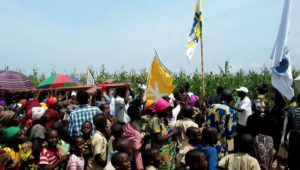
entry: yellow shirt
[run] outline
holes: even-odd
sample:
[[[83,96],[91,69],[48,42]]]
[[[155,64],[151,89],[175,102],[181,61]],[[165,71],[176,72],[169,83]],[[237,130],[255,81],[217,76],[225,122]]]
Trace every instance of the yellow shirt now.
[[[229,170],[260,170],[260,167],[258,161],[253,157],[245,153],[236,153],[234,154],[230,154],[226,156],[219,161],[219,167]]]
[[[186,132],[186,130],[190,127],[194,127],[198,128],[198,126],[195,122],[188,118],[185,118],[181,120],[177,120],[175,126],[176,128],[180,128],[184,130],[184,132],[182,132],[178,133],[177,140],[177,148],[179,148],[179,150],[186,147],[187,145],[188,147],[188,138],[185,132]]]
[[[10,156],[12,160],[12,164],[10,166],[15,168],[19,168],[21,165],[21,155],[20,153],[15,151],[12,149],[8,147],[3,148],[3,150]]]
[[[95,155],[101,154],[100,155],[102,161],[106,161],[107,145],[107,141],[105,137],[101,132],[97,130],[95,134],[93,135],[91,145],[92,150],[93,154],[93,158],[91,158],[89,159],[87,169],[99,170],[103,170],[101,169],[105,168],[97,164],[94,160]]]
[[[15,151],[12,149],[8,147],[4,147],[6,148],[2,149],[6,151],[6,154],[7,152],[12,159],[17,159],[21,158],[21,154],[20,153]]]

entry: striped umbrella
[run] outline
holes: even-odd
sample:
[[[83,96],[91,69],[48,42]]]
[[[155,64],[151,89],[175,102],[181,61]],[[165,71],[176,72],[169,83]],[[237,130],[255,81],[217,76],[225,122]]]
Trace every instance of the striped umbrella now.
[[[70,87],[79,86],[83,86],[83,84],[77,79],[66,75],[60,74],[58,75],[53,75],[41,82],[38,86],[38,88],[55,88]]]
[[[0,90],[13,91],[24,90],[28,90],[32,88],[33,88],[34,84],[23,74],[18,72],[6,70],[2,70],[1,72],[0,70]]]

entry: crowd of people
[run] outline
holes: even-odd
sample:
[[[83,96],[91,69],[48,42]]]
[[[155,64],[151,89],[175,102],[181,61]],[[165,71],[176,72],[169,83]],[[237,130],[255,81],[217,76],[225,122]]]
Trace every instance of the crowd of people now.
[[[274,95],[267,95],[269,90],[265,85],[258,87],[252,100],[248,96],[249,91],[245,86],[232,90],[218,87],[215,95],[203,100],[189,90],[189,84],[185,83],[168,96],[164,96],[156,101],[144,99],[142,90],[138,95],[134,95],[130,89],[124,88],[119,88],[108,91],[101,91],[92,95],[86,91],[81,90],[70,94],[62,93],[56,96],[45,93],[35,97],[31,93],[10,94],[1,93],[0,100],[0,169],[33,169],[108,170],[182,170],[186,169],[195,170],[215,170],[219,169],[238,170],[261,170],[283,169],[300,170],[299,154],[300,156],[300,108],[297,104],[300,100],[300,96],[287,103],[276,90]]]

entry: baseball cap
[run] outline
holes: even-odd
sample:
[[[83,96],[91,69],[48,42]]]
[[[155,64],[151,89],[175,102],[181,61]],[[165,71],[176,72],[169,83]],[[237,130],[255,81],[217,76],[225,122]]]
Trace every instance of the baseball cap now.
[[[245,87],[241,87],[235,90],[237,91],[241,91],[247,93],[249,92],[247,88]]]

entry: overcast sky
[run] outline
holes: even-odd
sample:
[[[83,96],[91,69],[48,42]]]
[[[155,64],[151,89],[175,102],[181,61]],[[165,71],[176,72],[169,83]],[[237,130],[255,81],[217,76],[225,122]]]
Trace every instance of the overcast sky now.
[[[42,0],[0,0],[0,69],[4,69],[6,65],[11,69],[20,69],[27,74],[31,73],[33,68],[37,68],[48,75],[52,69],[59,73],[71,72],[75,67],[78,72],[83,72],[90,64],[97,72],[103,64],[109,71],[124,69],[129,70],[140,70],[144,68],[148,69],[153,58],[155,48],[164,65],[173,72],[177,72],[182,69],[191,74],[195,69],[200,70],[200,47],[196,52],[191,63],[188,63],[185,53],[187,38],[191,28],[196,0],[112,0],[108,1],[100,0]],[[277,34],[283,7],[284,0],[205,0],[203,10],[203,32],[204,40],[205,72],[219,72],[218,65],[224,66],[225,61],[229,59],[233,72],[241,68],[248,70],[259,70],[263,65],[270,66],[271,62],[270,56]],[[290,33],[288,42],[291,53],[292,65],[300,70],[300,0],[292,0],[292,7]]]

